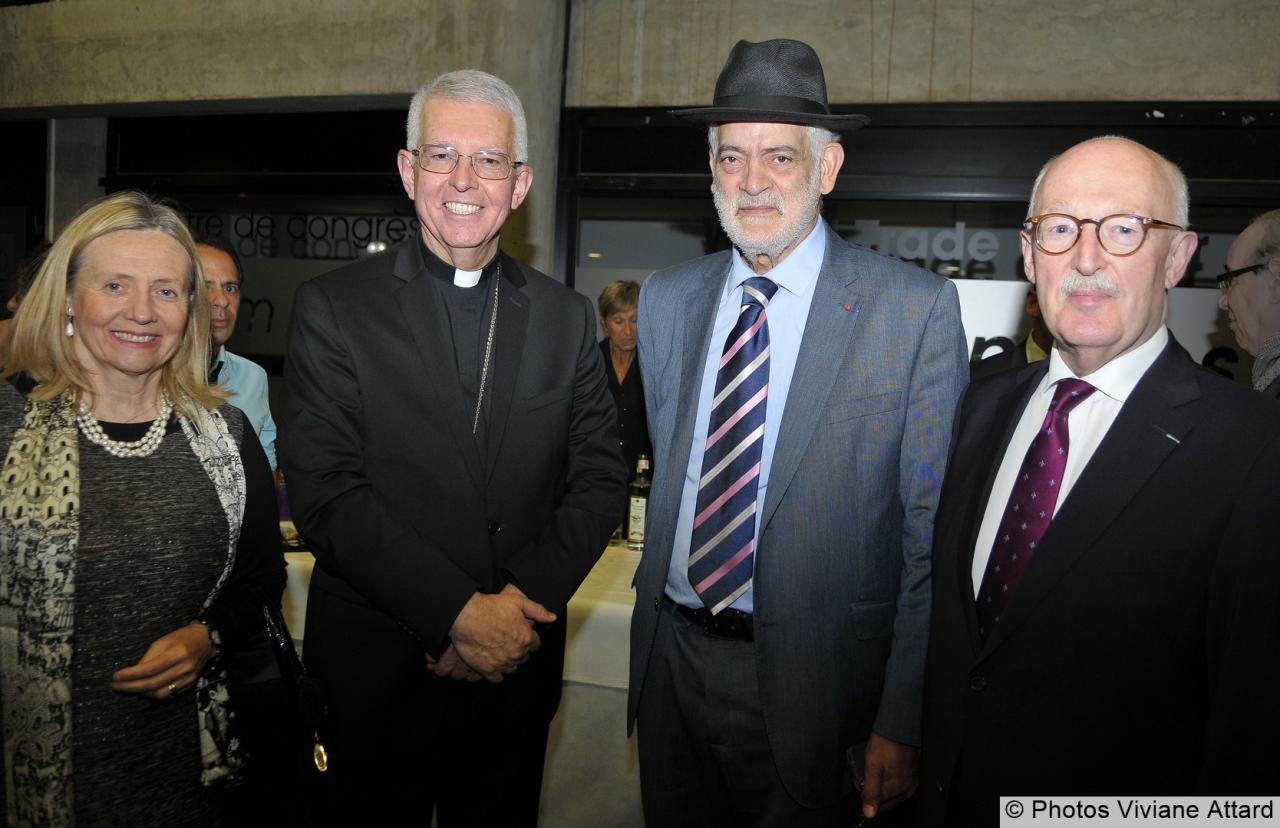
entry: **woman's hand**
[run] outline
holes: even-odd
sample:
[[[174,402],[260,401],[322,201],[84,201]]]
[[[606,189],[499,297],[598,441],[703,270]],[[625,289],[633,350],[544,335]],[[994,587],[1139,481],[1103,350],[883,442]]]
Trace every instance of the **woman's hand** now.
[[[112,679],[112,689],[119,692],[144,694],[156,700],[167,699],[193,685],[205,663],[214,651],[207,627],[197,622],[193,622],[158,639],[150,645],[140,660],[135,664],[114,672]]]

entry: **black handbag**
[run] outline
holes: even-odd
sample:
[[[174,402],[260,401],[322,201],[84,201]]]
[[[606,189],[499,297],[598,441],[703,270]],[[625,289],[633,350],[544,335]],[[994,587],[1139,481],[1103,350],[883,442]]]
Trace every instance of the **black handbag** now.
[[[247,761],[239,784],[228,791],[225,814],[227,825],[306,826],[325,823],[313,812],[314,790],[328,767],[328,754],[321,737],[325,730],[326,703],[319,681],[308,675],[294,648],[292,637],[280,613],[279,604],[263,598],[263,628],[240,646],[224,653],[231,682],[231,698],[237,717],[231,722],[244,747]]]
[[[322,739],[327,708],[321,683],[308,674],[294,646],[292,638],[278,607],[271,602],[265,602],[263,608],[265,633],[274,651],[279,674],[292,699],[296,700],[298,725],[302,730],[301,736],[311,745],[311,759],[317,772],[323,773],[328,770],[328,753]]]

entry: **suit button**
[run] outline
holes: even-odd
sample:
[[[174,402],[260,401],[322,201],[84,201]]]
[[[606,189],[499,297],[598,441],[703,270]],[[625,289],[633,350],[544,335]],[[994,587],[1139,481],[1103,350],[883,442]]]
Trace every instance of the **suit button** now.
[[[975,692],[981,692],[986,689],[987,683],[984,677],[980,676],[975,676],[970,679],[969,685],[970,689]]]
[[[499,535],[503,527],[499,522],[495,521],[489,523],[487,527],[488,533],[492,536]]]

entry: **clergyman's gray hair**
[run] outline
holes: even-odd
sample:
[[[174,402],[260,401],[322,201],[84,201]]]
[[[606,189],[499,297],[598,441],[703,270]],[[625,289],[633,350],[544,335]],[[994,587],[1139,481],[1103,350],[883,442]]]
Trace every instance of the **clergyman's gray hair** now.
[[[507,112],[512,116],[515,129],[515,161],[528,162],[528,140],[527,121],[521,101],[509,84],[494,75],[478,70],[457,70],[440,75],[419,89],[412,98],[406,122],[406,148],[411,150],[419,148],[421,140],[421,116],[424,103],[427,97],[437,97],[461,102],[489,104]]]
[[[1131,139],[1117,135],[1104,135],[1089,139],[1075,146],[1079,146],[1106,141],[1118,141],[1128,143],[1150,152],[1157,160],[1174,195],[1174,215],[1171,220],[1175,224],[1187,228],[1189,216],[1189,190],[1187,180],[1179,167],[1159,153]],[[1027,218],[1036,214],[1039,190],[1048,170],[1060,156],[1054,156],[1043,165],[1036,177],[1028,204]],[[1157,216],[1152,218],[1164,219]]]
[[[831,143],[837,143],[841,140],[839,134],[818,126],[805,126],[808,141],[810,156],[818,159],[827,145]],[[716,156],[719,150],[718,125],[711,125],[708,129],[708,142],[712,157]]]

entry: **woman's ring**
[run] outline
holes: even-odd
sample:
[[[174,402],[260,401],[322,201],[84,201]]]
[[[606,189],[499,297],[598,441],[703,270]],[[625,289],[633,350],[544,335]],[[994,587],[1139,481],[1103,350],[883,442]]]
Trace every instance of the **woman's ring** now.
[[[171,696],[175,695],[177,691],[176,683],[171,683],[167,686],[168,694]]]

